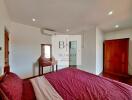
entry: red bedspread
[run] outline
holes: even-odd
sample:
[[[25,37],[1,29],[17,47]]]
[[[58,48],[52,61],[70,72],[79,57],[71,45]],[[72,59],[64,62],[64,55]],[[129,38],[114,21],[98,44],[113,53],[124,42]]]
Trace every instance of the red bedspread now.
[[[68,68],[64,69],[54,73],[46,74],[45,76],[52,85],[56,90],[62,97],[65,100],[132,100],[132,87],[122,83],[105,78],[94,75],[83,71],[72,68]]]

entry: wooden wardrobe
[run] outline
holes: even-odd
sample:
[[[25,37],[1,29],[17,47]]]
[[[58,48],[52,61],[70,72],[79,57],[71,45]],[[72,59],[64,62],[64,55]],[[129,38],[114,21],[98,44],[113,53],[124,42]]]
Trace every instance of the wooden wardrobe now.
[[[107,73],[118,75],[128,75],[128,61],[129,45],[129,38],[124,38],[126,39],[121,39],[109,40],[105,40],[104,43],[104,72]]]

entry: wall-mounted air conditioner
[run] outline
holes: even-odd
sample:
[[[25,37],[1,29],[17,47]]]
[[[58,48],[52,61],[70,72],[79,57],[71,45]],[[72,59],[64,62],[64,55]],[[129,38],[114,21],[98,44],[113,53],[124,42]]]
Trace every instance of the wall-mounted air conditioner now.
[[[46,28],[41,28],[40,30],[43,35],[48,35],[49,36],[56,35],[56,34],[55,30],[50,29]]]

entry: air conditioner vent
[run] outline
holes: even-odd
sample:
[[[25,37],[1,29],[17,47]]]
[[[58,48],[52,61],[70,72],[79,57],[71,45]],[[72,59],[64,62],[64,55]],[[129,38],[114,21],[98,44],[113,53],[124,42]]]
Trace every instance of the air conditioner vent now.
[[[41,28],[40,30],[43,35],[48,35],[49,36],[56,35],[56,34],[55,30],[47,28]]]

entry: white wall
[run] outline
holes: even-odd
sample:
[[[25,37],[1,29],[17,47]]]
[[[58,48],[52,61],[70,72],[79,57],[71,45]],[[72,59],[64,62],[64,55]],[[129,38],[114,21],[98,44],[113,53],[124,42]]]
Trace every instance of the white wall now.
[[[58,62],[58,66],[59,68],[57,69],[61,69],[69,66],[69,46],[68,46],[63,49],[59,49],[59,41],[64,41],[65,45],[64,43],[65,47],[67,42],[68,42],[69,36],[67,35],[54,35],[56,36],[52,36],[52,56],[55,57],[55,58]]]
[[[80,66],[80,70],[81,69],[88,72],[98,75],[99,74],[103,71],[103,39],[104,41],[103,36],[104,34],[103,33],[100,29],[96,27],[91,27],[93,28],[89,28],[88,30],[83,31],[82,38],[82,66]]]
[[[51,37],[42,35],[39,28],[37,28],[25,25],[16,23],[11,23],[11,40],[10,38],[11,44],[11,48],[10,63],[11,71],[15,72],[17,74],[22,78],[25,78],[30,77],[34,75],[38,74],[38,67],[37,60],[40,56],[41,52],[41,45],[39,44],[45,44],[51,43]],[[47,71],[49,70],[48,68]]]
[[[4,27],[6,26],[9,31],[11,37],[10,40],[11,43],[10,61],[11,70],[23,78],[32,76],[34,72],[33,68],[35,67],[32,66],[36,66],[35,69],[36,73],[34,74],[37,74],[38,70],[38,66],[36,63],[37,60],[40,55],[40,44],[43,43],[51,43],[51,38],[43,35],[42,36],[38,28],[32,27],[26,25],[15,23],[15,22],[10,25],[10,21],[4,2],[4,0],[0,0],[0,46],[2,46],[2,51],[0,51],[0,68],[4,66]],[[93,29],[90,29],[84,33],[84,48],[82,48],[82,62],[82,66],[78,67],[81,69],[92,73],[96,73],[96,28],[91,28]],[[81,57],[78,56],[77,58],[80,58],[80,59],[77,59],[78,65],[81,65]],[[77,51],[79,54],[81,56],[81,51]],[[48,69],[47,70],[48,72]]]
[[[10,19],[8,15],[7,10],[5,5],[4,0],[0,0],[0,47],[2,47],[2,50],[0,52],[0,74],[2,72],[2,68],[4,65],[4,36],[5,26],[8,30],[9,29]]]
[[[105,40],[115,39],[126,38],[130,38],[129,47],[129,65],[128,70],[129,74],[131,74],[132,76],[132,29],[126,29],[124,30],[118,31],[107,33],[106,32],[104,36]]]
[[[101,73],[103,70],[103,43],[104,39],[103,35],[104,35],[102,31],[98,28],[96,28],[96,73],[97,75]]]
[[[52,36],[52,49],[53,53],[52,54],[56,59],[58,62],[59,69],[61,69],[69,66],[69,41],[77,41],[77,65],[80,66],[81,64],[81,36],[79,35],[54,35],[56,36]],[[67,45],[68,46],[63,49],[59,49],[59,41],[64,41],[65,44],[64,44],[66,47],[66,43]]]
[[[82,66],[79,68],[81,69],[88,72],[96,74],[96,28],[92,28],[87,31],[83,32],[82,40],[83,38],[82,42],[83,40],[82,46],[83,44],[82,51]]]

